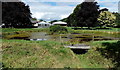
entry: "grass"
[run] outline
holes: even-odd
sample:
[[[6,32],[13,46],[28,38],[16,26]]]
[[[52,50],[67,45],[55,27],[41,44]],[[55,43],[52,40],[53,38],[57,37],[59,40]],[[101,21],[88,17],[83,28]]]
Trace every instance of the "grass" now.
[[[110,68],[114,67],[114,63],[113,65],[112,60],[108,59],[101,55],[102,54],[98,51],[96,51],[95,47],[97,47],[101,46],[100,44],[107,41],[105,41],[97,42],[90,43],[93,47],[85,54],[80,55],[76,55],[68,48],[64,48],[59,42],[51,41],[33,41],[17,40],[3,40],[3,46],[2,44],[3,54],[3,63],[4,67],[13,68],[67,68],[65,67],[70,68]],[[109,42],[116,42],[115,40],[113,41],[108,41]],[[98,43],[99,45],[97,45]]]
[[[106,56],[101,55],[101,52],[100,52],[95,49],[100,48],[102,47],[107,48],[101,44],[106,42],[110,43],[114,43],[118,41],[116,40],[111,40],[113,41],[110,40],[108,41],[99,41],[89,42],[89,43],[92,47],[88,52],[88,53],[81,55],[77,55],[79,58],[81,62],[81,66],[84,68],[114,68],[115,67],[115,63],[111,61],[114,59],[108,58],[104,57]]]
[[[63,46],[60,45],[62,44],[52,41],[40,41],[36,42],[38,41],[33,42],[33,41],[17,40],[3,40],[3,46],[2,44],[3,52],[3,63],[4,67],[13,68],[62,68],[67,67],[76,68],[80,68],[80,63],[79,59],[75,56],[71,50],[63,47]]]
[[[89,30],[83,29],[85,30],[81,29],[75,30],[71,29],[74,27],[67,27],[67,28],[70,34],[71,33],[78,33],[82,34],[80,33],[87,34],[91,34],[97,36],[101,36],[114,37],[120,37],[120,28],[116,28],[104,29],[99,29],[93,30]]]
[[[75,30],[74,33],[81,33],[88,34],[92,34],[96,36],[100,36],[113,37],[120,37],[119,33],[120,35],[120,32],[115,32],[103,31],[91,30]]]
[[[116,28],[108,27],[104,29],[100,28],[99,28],[95,27],[97,28],[92,28],[93,30],[91,31],[102,31],[115,32],[119,32],[120,30],[120,28]],[[83,29],[80,28],[82,27],[77,27],[79,31],[80,30],[91,30],[86,28],[88,27],[83,27]],[[71,29],[75,27],[69,27],[67,28],[71,28]]]
[[[23,28],[25,29],[21,28],[20,29],[16,28],[3,28],[1,29],[0,27],[1,32],[2,30],[2,35],[4,36],[1,36],[5,39],[9,39],[16,38],[20,39],[23,38],[27,38],[31,35],[28,34],[31,32],[43,32],[41,31],[47,32],[48,30],[48,28]]]
[[[3,61],[3,65],[6,69],[6,67],[11,68],[110,68],[114,67],[114,62],[113,64],[112,59],[106,58],[106,57],[102,55],[100,51],[96,50],[96,48],[100,48],[102,47],[106,48],[106,46],[101,45],[106,42],[110,43],[114,43],[118,41],[117,40],[101,41],[97,41],[85,43],[88,44],[93,47],[86,53],[81,55],[77,55],[73,53],[70,49],[66,48],[64,48],[61,44],[61,43],[53,41],[35,41],[17,40],[14,39],[12,40],[3,39],[2,41]],[[82,33],[93,34],[114,37],[120,33],[115,31],[116,29],[112,31],[113,30],[109,31],[114,33],[109,33],[108,30],[104,31],[105,30],[74,30],[70,28],[67,28],[69,33]],[[11,28],[13,29],[7,28],[3,28],[2,30],[4,35],[4,32],[7,36],[7,34],[12,35],[17,34],[15,33],[34,32],[47,31],[50,29],[33,29],[35,28],[28,29],[30,28],[24,29],[17,29]]]
[[[43,31],[47,31],[49,29],[47,28],[3,28],[1,29],[0,27],[0,30],[4,33],[10,33],[8,32],[12,33],[11,32],[23,31],[36,32],[37,31],[38,32]]]
[[[48,30],[48,28],[0,28],[0,31],[4,32],[8,32],[21,31],[38,31],[36,30],[40,31],[38,30],[43,31]],[[120,28],[113,28],[109,29],[103,29],[91,30],[85,30],[88,31],[102,31],[105,32],[103,31],[112,32],[119,32],[120,30]],[[68,30],[71,31],[73,30],[72,27],[67,27]]]

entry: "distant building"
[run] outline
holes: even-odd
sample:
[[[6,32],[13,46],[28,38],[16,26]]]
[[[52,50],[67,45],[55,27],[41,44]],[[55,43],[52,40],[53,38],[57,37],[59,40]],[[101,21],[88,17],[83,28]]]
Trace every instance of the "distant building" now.
[[[51,25],[58,25],[63,26],[67,26],[67,23],[66,22],[58,21],[59,22],[55,22]]]
[[[1,24],[3,25],[0,25],[0,29],[2,27],[5,27],[5,24]]]
[[[46,28],[51,26],[51,24],[47,22],[41,21],[43,22],[36,23],[38,24],[38,28]]]
[[[38,26],[39,21],[31,19],[30,19],[33,27],[37,28]]]

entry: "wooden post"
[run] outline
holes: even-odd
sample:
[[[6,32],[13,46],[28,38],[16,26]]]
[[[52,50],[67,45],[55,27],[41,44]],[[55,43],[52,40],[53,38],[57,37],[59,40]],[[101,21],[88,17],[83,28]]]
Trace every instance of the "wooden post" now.
[[[61,38],[61,33],[60,36],[60,43],[62,43]]]
[[[92,41],[94,41],[94,34],[92,37]]]

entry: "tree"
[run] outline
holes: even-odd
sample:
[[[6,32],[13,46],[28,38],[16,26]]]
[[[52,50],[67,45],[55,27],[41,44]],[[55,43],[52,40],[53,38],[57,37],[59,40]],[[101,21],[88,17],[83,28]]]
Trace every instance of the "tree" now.
[[[73,26],[82,27],[86,26],[87,27],[92,27],[96,26],[98,15],[99,17],[99,6],[96,4],[98,3],[93,1],[95,0],[92,0],[88,2],[88,0],[85,0],[84,2],[78,5],[77,6],[74,10],[72,14],[69,16],[67,22],[69,26]]]
[[[112,12],[106,11],[102,11],[99,16],[98,21],[98,25],[101,27],[112,27],[116,26],[115,22],[116,16],[111,13]]]
[[[84,1],[81,5],[81,8],[78,15],[77,16],[78,22],[80,27],[81,23],[82,25],[88,27],[92,27],[96,26],[98,15],[99,17],[99,5],[98,7],[97,2],[93,2],[95,1],[93,0],[90,2],[86,2],[87,1],[85,0],[85,2]],[[80,22],[80,23],[79,24],[79,22]]]
[[[60,20],[54,20],[49,23],[53,23],[58,21]]]
[[[37,21],[37,18],[33,18],[31,19]]]
[[[45,20],[42,19],[38,20],[41,22]]]
[[[82,4],[78,4],[74,10],[72,14],[70,14],[70,16],[66,19],[67,25],[67,26],[71,26],[78,27],[79,26],[78,23],[79,25],[77,18],[78,13],[79,15],[79,10],[81,9],[80,5]]]
[[[31,21],[30,18],[31,20],[31,15],[30,10],[28,5],[26,5],[22,2],[2,2],[2,23],[5,24],[5,27],[10,27],[19,28],[23,27],[21,28],[31,27],[32,25]]]
[[[106,8],[102,8],[104,9],[100,9],[99,12],[106,11],[110,11]]]
[[[116,22],[116,27],[120,27],[120,13],[116,13],[118,12],[114,13],[113,13],[116,17],[115,24]]]

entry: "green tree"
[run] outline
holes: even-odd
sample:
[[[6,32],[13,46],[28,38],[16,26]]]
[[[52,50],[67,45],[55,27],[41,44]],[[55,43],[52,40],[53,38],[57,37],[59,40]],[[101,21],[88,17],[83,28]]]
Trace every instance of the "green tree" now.
[[[99,16],[98,21],[98,26],[103,27],[112,27],[116,26],[115,22],[116,16],[110,12],[108,11],[102,11]]]
[[[115,27],[120,27],[120,13],[116,13],[118,12],[114,13],[113,13],[116,17],[116,18],[115,22],[117,26]]]
[[[71,15],[67,18],[66,22],[67,21],[68,26],[81,27],[82,27],[82,23],[80,26],[79,23],[80,23],[78,18],[77,20],[77,15],[78,15],[81,8],[81,4],[78,4],[74,10],[72,14],[69,14]]]
[[[32,18],[32,20],[36,20],[37,22],[37,18]]]
[[[59,21],[60,20],[54,20],[52,21],[49,22],[52,23]]]
[[[2,2],[2,23],[6,24],[5,25],[5,27],[10,27],[19,28],[23,28],[32,27],[32,24],[30,18],[31,20],[31,13],[29,7],[29,6],[24,3],[20,1],[21,2]]]
[[[88,2],[85,0],[84,2],[76,6],[76,7],[73,12],[68,18],[67,20],[68,26],[84,27],[84,26],[88,27],[92,27],[96,26],[98,15],[99,17],[99,6],[96,4],[98,3],[93,1],[95,0],[90,0],[92,1]]]

